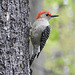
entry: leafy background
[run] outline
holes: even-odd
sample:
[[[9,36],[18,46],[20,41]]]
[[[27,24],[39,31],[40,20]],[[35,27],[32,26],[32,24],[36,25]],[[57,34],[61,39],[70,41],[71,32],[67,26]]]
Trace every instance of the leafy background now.
[[[54,18],[49,21],[51,26],[51,32],[49,38],[46,43],[46,44],[44,48],[44,52],[47,54],[48,58],[45,63],[44,65],[46,65],[44,66],[52,70],[52,72],[56,73],[53,75],[75,75],[75,0],[44,0],[43,3],[44,10],[48,10],[49,11],[53,14],[59,14],[59,17],[58,18]]]

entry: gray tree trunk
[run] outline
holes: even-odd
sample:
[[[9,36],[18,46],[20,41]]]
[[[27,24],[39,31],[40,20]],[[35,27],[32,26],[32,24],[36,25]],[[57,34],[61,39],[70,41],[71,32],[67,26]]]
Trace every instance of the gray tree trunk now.
[[[27,0],[0,0],[0,75],[30,75],[29,60],[29,51],[28,46],[29,48],[28,44],[29,46],[29,1]]]

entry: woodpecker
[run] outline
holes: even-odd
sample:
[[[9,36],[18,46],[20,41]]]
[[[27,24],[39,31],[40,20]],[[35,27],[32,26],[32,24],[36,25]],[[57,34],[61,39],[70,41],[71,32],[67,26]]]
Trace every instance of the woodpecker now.
[[[52,15],[50,12],[46,11],[42,11],[40,12],[39,12],[36,18],[36,21],[33,23],[31,31],[31,40],[33,47],[33,54],[30,61],[30,65],[31,65],[33,61],[36,56],[38,57],[44,46],[49,36],[50,32],[50,25],[48,21],[52,18],[54,17],[58,17],[58,15]]]

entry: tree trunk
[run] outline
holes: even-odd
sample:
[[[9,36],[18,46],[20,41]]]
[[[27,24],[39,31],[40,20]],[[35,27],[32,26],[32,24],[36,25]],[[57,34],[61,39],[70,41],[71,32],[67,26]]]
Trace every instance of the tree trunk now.
[[[30,75],[29,59],[29,1],[27,0],[0,0],[0,75]]]

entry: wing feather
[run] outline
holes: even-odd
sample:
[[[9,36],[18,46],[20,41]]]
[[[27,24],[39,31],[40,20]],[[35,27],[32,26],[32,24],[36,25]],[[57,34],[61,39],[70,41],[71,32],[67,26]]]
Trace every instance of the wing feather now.
[[[40,51],[37,56],[38,57],[44,46],[49,36],[50,32],[50,26],[51,25],[47,26],[45,30],[42,32],[40,42]]]

